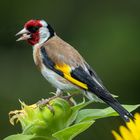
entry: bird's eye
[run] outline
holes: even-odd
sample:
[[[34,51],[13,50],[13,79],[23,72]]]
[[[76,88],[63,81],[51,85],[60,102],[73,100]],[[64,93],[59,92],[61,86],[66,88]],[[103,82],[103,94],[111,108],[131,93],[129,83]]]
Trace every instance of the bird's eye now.
[[[29,32],[30,31],[32,33],[34,33],[41,27],[37,26],[31,26],[27,28]]]

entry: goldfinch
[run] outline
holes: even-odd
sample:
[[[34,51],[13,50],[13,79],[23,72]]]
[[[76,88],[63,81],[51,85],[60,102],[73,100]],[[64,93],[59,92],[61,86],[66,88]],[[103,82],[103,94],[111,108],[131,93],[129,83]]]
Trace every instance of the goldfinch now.
[[[78,90],[90,99],[95,100],[103,101],[104,102],[113,108],[124,120],[128,122],[132,117],[134,116],[121,106],[121,105],[110,93],[104,86],[102,82],[96,73],[84,59],[78,52],[78,51],[69,44],[56,35],[55,31],[54,30],[46,21],[42,20],[29,20],[29,21],[25,23],[24,28],[19,32],[15,35],[21,35],[21,36],[17,41],[23,40],[27,40],[28,43],[33,46],[33,58],[36,65],[39,69],[43,76],[57,89],[56,93],[58,94],[64,92],[69,92],[74,90]]]

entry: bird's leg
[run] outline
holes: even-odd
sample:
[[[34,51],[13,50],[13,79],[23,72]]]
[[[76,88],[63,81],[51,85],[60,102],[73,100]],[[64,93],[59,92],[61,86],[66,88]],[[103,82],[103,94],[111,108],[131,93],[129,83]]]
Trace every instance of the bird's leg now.
[[[58,97],[62,98],[68,101],[71,105],[75,105],[76,103],[73,98],[73,96],[78,95],[76,93],[74,94],[75,93],[71,94],[67,92],[67,95],[65,96],[63,96],[63,90],[57,89],[55,96]]]
[[[57,98],[58,97],[62,97],[62,95],[63,91],[59,89],[58,88],[55,94],[54,92],[54,96],[48,99],[43,99],[37,102],[37,106],[38,104],[40,106],[41,104],[41,106],[44,105],[48,104],[51,100]]]
[[[36,103],[38,107],[39,106],[40,107],[45,105],[49,103],[50,99],[43,99],[41,100]]]
[[[63,95],[63,91],[57,88],[55,96],[60,97]]]
[[[54,115],[54,109],[53,108],[49,103],[50,101],[58,97],[59,97],[69,102],[70,105],[75,105],[76,103],[72,97],[78,94],[71,94],[67,93],[68,95],[67,96],[63,96],[63,91],[59,89],[57,89],[56,92],[53,97],[52,97],[48,99],[43,99],[39,101],[35,104],[37,104],[37,106],[41,107],[46,105]]]
[[[37,106],[41,107],[42,106],[47,105],[47,106],[52,113],[54,114],[54,110],[53,107],[48,103],[53,99],[54,99],[58,97],[62,97],[62,92],[63,94],[62,90],[58,89],[57,90],[55,94],[56,95],[48,99],[43,99],[36,103],[37,105]]]
[[[46,105],[53,115],[55,113],[53,107],[48,103],[53,99],[51,98],[48,99],[43,99],[39,101],[36,103],[38,107],[42,108],[42,107]]]
[[[55,114],[54,108],[48,103],[49,104],[46,104],[48,108],[53,115]]]
[[[79,94],[75,93],[76,94],[72,93],[74,94],[66,93],[69,95],[65,96],[62,96],[62,98],[68,101],[71,106],[72,104],[72,106],[77,104],[74,99],[73,97]]]

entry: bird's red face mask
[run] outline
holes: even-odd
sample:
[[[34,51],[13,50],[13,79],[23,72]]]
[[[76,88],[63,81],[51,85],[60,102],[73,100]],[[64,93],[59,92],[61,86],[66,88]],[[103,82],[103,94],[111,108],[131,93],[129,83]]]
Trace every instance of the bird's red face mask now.
[[[25,24],[23,29],[21,31],[16,34],[17,35],[23,35],[18,39],[16,39],[18,40],[16,41],[27,40],[29,44],[34,45],[38,43],[40,39],[39,30],[42,26],[42,23],[41,25],[40,20],[31,20],[29,21]]]

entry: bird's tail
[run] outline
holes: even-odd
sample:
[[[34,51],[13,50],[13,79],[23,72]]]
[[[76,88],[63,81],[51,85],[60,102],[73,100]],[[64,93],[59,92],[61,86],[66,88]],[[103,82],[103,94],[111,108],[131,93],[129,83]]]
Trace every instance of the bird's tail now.
[[[114,109],[124,120],[124,121],[129,122],[131,118],[132,120],[134,119],[133,115],[124,108],[118,101],[118,100],[113,97],[104,87],[101,87],[97,85],[96,88],[94,88],[90,87],[90,89],[95,95],[106,103]]]
[[[105,102],[114,109],[124,120],[124,121],[129,122],[131,118],[133,120],[134,119],[133,115],[129,112],[122,106],[121,105],[115,98],[115,102],[111,102],[107,101]]]

